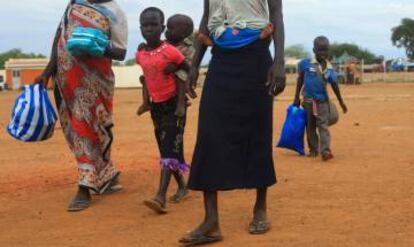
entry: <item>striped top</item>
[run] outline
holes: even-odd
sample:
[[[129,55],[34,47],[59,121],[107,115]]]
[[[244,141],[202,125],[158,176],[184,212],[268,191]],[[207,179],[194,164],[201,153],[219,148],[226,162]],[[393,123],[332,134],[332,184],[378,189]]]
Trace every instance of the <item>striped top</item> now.
[[[211,34],[219,38],[224,32],[228,26],[230,26],[241,29],[249,28],[250,29],[264,29],[269,22],[269,13],[267,0],[210,0],[208,28]]]

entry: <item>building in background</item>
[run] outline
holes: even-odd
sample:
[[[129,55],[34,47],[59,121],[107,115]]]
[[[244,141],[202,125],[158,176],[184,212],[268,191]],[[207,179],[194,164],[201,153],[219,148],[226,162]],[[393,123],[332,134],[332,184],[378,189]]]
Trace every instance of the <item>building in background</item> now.
[[[41,74],[48,63],[48,59],[41,58],[39,59],[9,59],[5,64],[6,81],[8,88],[14,90],[19,89],[23,86],[33,83],[34,79]]]
[[[33,83],[34,79],[41,74],[48,63],[49,59],[9,59],[5,64],[5,80],[8,88],[13,90],[17,90],[24,86]],[[115,88],[134,88],[141,87],[139,82],[139,78],[142,74],[142,69],[137,65],[132,66],[113,66],[113,69],[115,77]],[[49,88],[53,85],[51,81],[49,81]]]
[[[113,66],[113,70],[115,77],[115,87],[118,88],[140,88],[141,86],[140,81],[139,83],[139,78],[143,73],[141,67],[137,65],[132,65],[134,66]]]
[[[0,70],[0,91],[8,89],[7,88],[7,84],[5,82],[5,70]]]

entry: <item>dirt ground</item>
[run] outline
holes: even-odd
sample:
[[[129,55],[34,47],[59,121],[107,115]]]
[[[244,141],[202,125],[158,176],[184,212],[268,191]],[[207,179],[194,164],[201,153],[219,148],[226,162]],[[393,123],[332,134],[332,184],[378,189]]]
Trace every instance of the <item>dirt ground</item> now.
[[[414,83],[400,84],[371,84],[341,87],[350,111],[347,115],[342,115],[339,123],[332,128],[334,160],[324,164],[318,159],[303,158],[288,150],[274,149],[279,183],[270,190],[268,209],[273,225],[272,231],[264,236],[250,236],[247,232],[247,226],[250,220],[254,195],[254,191],[239,191],[219,193],[221,223],[225,241],[214,246],[414,246]],[[125,188],[122,192],[108,196],[94,196],[92,207],[81,213],[67,213],[65,209],[76,190],[76,165],[59,128],[53,138],[45,143],[33,144],[23,144],[11,139],[5,131],[16,92],[0,93],[0,246],[177,246],[177,240],[203,219],[201,194],[195,192],[180,205],[169,205],[170,213],[164,216],[157,216],[142,205],[142,201],[154,195],[158,182],[158,156],[149,116],[135,117],[135,111],[140,100],[138,90],[117,90],[115,100],[115,141],[113,149],[113,159],[122,171],[122,183]],[[283,96],[276,99],[274,141],[278,140],[287,107],[292,98],[294,87],[289,86]],[[190,162],[196,134],[198,101],[194,101],[189,111],[185,151],[186,157]],[[173,193],[175,189],[174,184],[169,191]]]

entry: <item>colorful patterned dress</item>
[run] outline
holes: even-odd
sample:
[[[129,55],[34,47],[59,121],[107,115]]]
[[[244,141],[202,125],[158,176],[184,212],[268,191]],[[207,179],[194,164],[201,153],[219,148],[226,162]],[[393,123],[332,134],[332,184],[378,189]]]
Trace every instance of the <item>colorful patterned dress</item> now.
[[[112,117],[114,86],[114,76],[111,66],[111,59],[104,57],[93,57],[89,56],[79,57],[72,56],[66,48],[66,44],[74,28],[78,26],[96,28],[105,32],[110,38],[111,44],[126,49],[126,19],[116,3],[111,1],[100,4],[91,4],[84,0],[77,0],[69,6],[61,23],[61,35],[58,45],[58,70],[55,79],[55,84],[61,99],[58,105],[58,110],[63,131],[70,148],[74,154],[78,164],[79,178],[79,185],[87,187],[99,193],[103,193],[109,182],[118,174],[111,159],[111,145],[113,141],[113,135],[111,131],[113,126]]]

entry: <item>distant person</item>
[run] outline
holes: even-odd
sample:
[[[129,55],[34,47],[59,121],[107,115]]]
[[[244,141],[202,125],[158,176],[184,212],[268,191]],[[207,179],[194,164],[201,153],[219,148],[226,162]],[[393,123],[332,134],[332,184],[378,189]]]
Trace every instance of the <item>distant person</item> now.
[[[194,26],[192,19],[185,15],[177,14],[167,19],[167,29],[165,33],[166,41],[170,44],[176,47],[185,57],[188,64],[190,64],[195,52],[192,42],[188,39],[193,34]],[[175,78],[177,90],[177,107],[175,113],[176,117],[185,117],[187,100],[185,95],[187,86],[185,85],[187,80],[187,72],[183,70],[179,70],[175,72],[176,78]],[[137,114],[140,115],[151,109],[151,104],[149,95],[147,87],[145,83],[144,77],[141,77],[140,80],[143,86],[143,103],[139,108]]]
[[[274,96],[280,94],[285,89],[284,38],[284,29],[281,0],[204,0],[204,12],[201,22],[196,50],[188,80],[192,86],[188,92],[194,97],[193,90],[197,81],[199,67],[208,45],[213,45],[212,56],[201,97],[197,138],[189,180],[189,189],[203,191],[205,216],[204,221],[190,233],[182,238],[180,242],[187,245],[195,245],[216,242],[222,240],[218,210],[218,191],[241,189],[255,189],[257,194],[252,219],[248,228],[249,234],[265,234],[272,227],[267,215],[267,189],[276,183],[276,177],[273,158],[273,108]],[[275,56],[272,60],[269,48],[272,35],[274,42]],[[269,27],[269,21],[275,32]]]
[[[164,22],[164,14],[160,9],[153,7],[149,7],[142,12],[140,16],[141,31],[146,43],[140,46],[136,54],[136,62],[142,67],[144,75],[143,80],[151,100],[149,104],[155,132],[155,136],[157,141],[161,158],[160,162],[161,170],[159,189],[154,198],[144,201],[145,205],[159,214],[163,214],[167,213],[166,201],[166,195],[172,174],[178,183],[178,192],[170,199],[175,202],[179,202],[188,193],[183,173],[189,170],[189,166],[185,163],[183,147],[183,138],[186,121],[186,110],[184,107],[184,115],[180,117],[176,115],[178,100],[176,78],[174,73],[182,69],[188,70],[188,65],[184,56],[177,48],[167,42],[161,40],[161,35],[164,31],[165,27]],[[181,31],[177,31],[179,37],[183,37],[190,31],[185,28],[180,27]],[[182,19],[178,20],[174,18],[180,25],[182,24]],[[173,35],[175,33],[170,33],[166,36]],[[177,22],[172,24],[176,27]],[[185,30],[186,33],[180,33]]]
[[[330,84],[339,101],[341,108],[345,114],[347,111],[347,107],[344,102],[341,95],[337,79],[337,74],[328,60],[328,55],[330,44],[328,38],[321,36],[314,39],[314,46],[313,50],[315,55],[315,59],[304,59],[299,62],[299,74],[294,101],[295,106],[300,106],[300,93],[304,86],[303,95],[304,96],[303,105],[307,114],[307,120],[306,131],[310,157],[317,157],[321,153],[323,162],[334,158],[330,147],[331,139],[328,122],[329,114],[329,101],[327,89],[327,84]],[[318,128],[319,136],[317,132]]]
[[[45,85],[52,76],[55,84],[54,90],[56,103],[63,132],[71,150],[74,154],[78,164],[78,192],[68,207],[68,211],[79,211],[88,207],[91,200],[90,189],[98,194],[112,193],[121,189],[118,183],[119,172],[115,167],[111,159],[111,145],[113,141],[113,135],[112,130],[113,126],[112,115],[115,77],[112,71],[112,60],[124,60],[127,47],[127,20],[125,14],[114,0],[72,0],[63,17],[54,39],[50,62],[44,72],[35,81]],[[106,49],[103,57],[97,57],[88,55],[82,56],[75,56],[70,53],[67,47],[67,42],[71,38],[73,29],[79,26],[98,29],[104,32],[109,38],[109,45]]]

